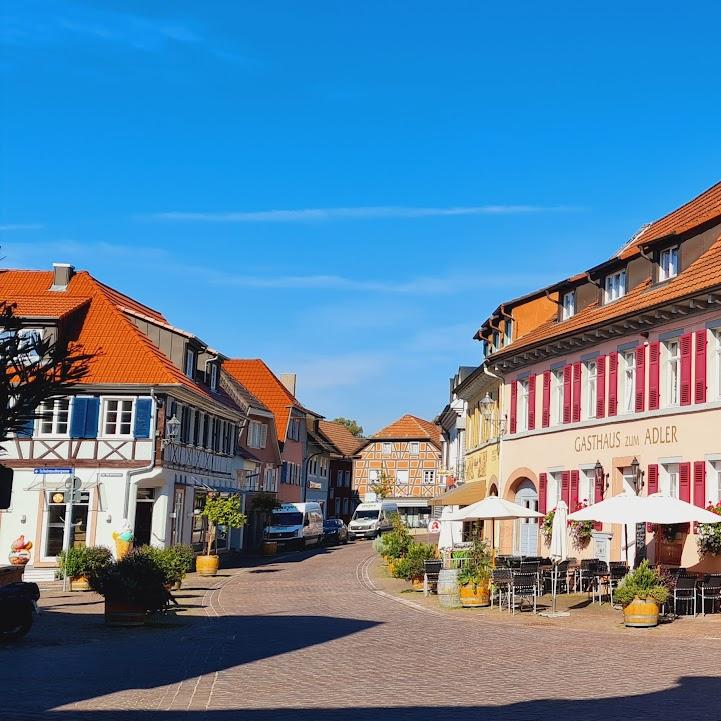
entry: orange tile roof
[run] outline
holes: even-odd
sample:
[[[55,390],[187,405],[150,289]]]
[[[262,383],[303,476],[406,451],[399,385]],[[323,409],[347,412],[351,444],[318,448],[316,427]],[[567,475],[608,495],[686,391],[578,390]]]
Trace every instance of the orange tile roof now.
[[[372,439],[427,439],[432,441],[440,447],[441,439],[441,428],[430,422],[410,414],[406,414],[387,426],[383,428],[371,436]]]
[[[81,384],[178,385],[237,410],[236,406],[223,393],[213,393],[204,386],[189,379],[126,317],[119,306],[131,306],[164,322],[162,315],[98,281],[85,271],[75,272],[65,291],[49,291],[53,278],[52,271],[1,270],[0,274],[0,300],[17,303],[19,308],[29,308],[35,313],[44,301],[48,308],[56,308],[59,304],[72,309],[65,312],[66,317],[82,306],[88,304],[75,340],[85,352],[93,355],[88,375],[82,379]]]
[[[16,307],[14,312],[17,316],[28,319],[37,318],[61,318],[71,313],[80,307],[89,303],[91,298],[69,297],[56,293],[55,297],[37,296],[19,296],[14,302]]]
[[[721,234],[708,251],[673,279],[661,285],[653,286],[648,279],[629,291],[623,298],[608,305],[591,304],[567,320],[563,321],[552,320],[542,324],[519,339],[490,356],[491,362],[497,358],[513,354],[522,349],[585,329],[590,329],[675,300],[679,300],[703,291],[721,287]]]
[[[305,412],[304,408],[283,384],[280,380],[261,359],[229,359],[222,365],[225,370],[265,404],[274,415],[278,437],[281,442],[285,441],[290,412],[293,407]]]
[[[721,219],[721,181],[679,208],[655,221],[645,228],[628,244],[619,252],[619,257],[623,259],[631,257],[639,252],[639,247],[668,236],[681,234],[715,219]]]
[[[365,441],[365,439],[354,436],[346,427],[341,424],[325,420],[319,420],[319,427],[321,431],[333,445],[337,448],[339,452],[345,456],[352,456]]]

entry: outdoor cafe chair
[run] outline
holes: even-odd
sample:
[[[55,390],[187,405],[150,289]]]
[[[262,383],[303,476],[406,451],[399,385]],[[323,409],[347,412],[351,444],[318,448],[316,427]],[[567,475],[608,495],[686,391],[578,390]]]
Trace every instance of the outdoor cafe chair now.
[[[557,589],[558,593],[569,593],[569,560],[564,560],[558,564]],[[542,582],[539,586],[542,593],[552,592],[554,568],[551,566],[542,569]]]
[[[537,577],[536,573],[526,573],[518,571],[513,573],[511,588],[511,613],[515,613],[517,604],[520,610],[524,602],[532,603],[533,611],[535,615],[538,595]],[[515,600],[518,599],[518,604]]]
[[[504,596],[510,611],[510,590],[513,578],[511,570],[504,568],[497,568],[492,571],[492,584],[490,601],[493,608],[494,598],[498,599],[499,610],[503,610]]]
[[[578,589],[583,592],[593,591],[596,580],[597,569],[599,561],[595,559],[581,559],[578,571]]]
[[[439,574],[444,562],[440,560],[426,560],[424,563],[424,591],[423,589],[424,596],[427,596],[431,590],[437,586]]]
[[[705,615],[706,602],[711,601],[711,612],[713,613],[716,601],[721,600],[721,575],[707,575],[701,583],[699,590],[701,602],[701,616]]]
[[[628,573],[628,564],[625,562],[610,562],[610,573],[607,578],[608,589],[611,605],[613,605],[613,592],[619,585]]]
[[[681,575],[677,577],[673,593],[673,608],[674,614],[678,615],[678,604],[683,603],[686,607],[687,611],[689,602],[693,605],[693,615],[696,616],[697,593],[696,588],[697,580],[695,576]]]

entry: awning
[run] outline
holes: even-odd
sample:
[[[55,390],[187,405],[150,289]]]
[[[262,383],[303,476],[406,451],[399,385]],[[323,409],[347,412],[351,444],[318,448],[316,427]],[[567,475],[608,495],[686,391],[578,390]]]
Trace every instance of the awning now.
[[[485,484],[480,482],[471,482],[457,487],[441,495],[430,500],[430,504],[435,506],[456,505],[469,505],[483,499],[485,495]]]
[[[39,480],[34,482],[23,490],[28,491],[67,491],[68,489],[65,485],[66,478],[59,479],[47,478],[44,476]],[[96,478],[95,480],[82,482],[79,491],[84,492],[91,490],[99,485],[99,480]]]

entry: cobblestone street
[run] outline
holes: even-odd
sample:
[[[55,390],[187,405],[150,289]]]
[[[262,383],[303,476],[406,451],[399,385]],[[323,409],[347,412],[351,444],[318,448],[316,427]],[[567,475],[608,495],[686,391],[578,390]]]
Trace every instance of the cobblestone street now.
[[[719,719],[721,638],[668,639],[652,629],[620,635],[597,631],[531,626],[467,612],[444,613],[379,589],[370,543],[358,542],[349,546],[287,555],[263,565],[226,571],[208,589],[193,576],[180,596],[187,608],[172,625],[134,630],[105,629],[101,621],[102,604],[90,594],[73,594],[74,613],[68,615],[60,602],[48,604],[25,643],[1,648],[3,701],[1,719],[11,721],[26,719],[125,719],[143,721],[246,719],[253,721],[352,721],[547,719]]]

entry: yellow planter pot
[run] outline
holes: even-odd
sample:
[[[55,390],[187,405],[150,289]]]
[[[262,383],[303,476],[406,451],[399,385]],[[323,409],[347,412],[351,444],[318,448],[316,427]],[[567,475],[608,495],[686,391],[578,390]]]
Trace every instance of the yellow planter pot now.
[[[220,562],[219,556],[215,555],[201,555],[196,557],[196,569],[200,576],[215,576],[219,568]]]
[[[659,615],[659,606],[655,601],[648,599],[642,599],[636,597],[629,605],[624,608],[624,622],[626,627],[654,627],[658,625]]]
[[[490,586],[488,580],[484,583],[479,584],[474,588],[473,584],[459,586],[459,595],[461,606],[465,608],[472,608],[490,606]]]
[[[416,577],[411,579],[412,587],[413,591],[422,592],[424,589],[424,581],[423,577]]]
[[[70,591],[89,591],[90,589],[88,579],[84,576],[79,576],[75,577],[70,577]]]

